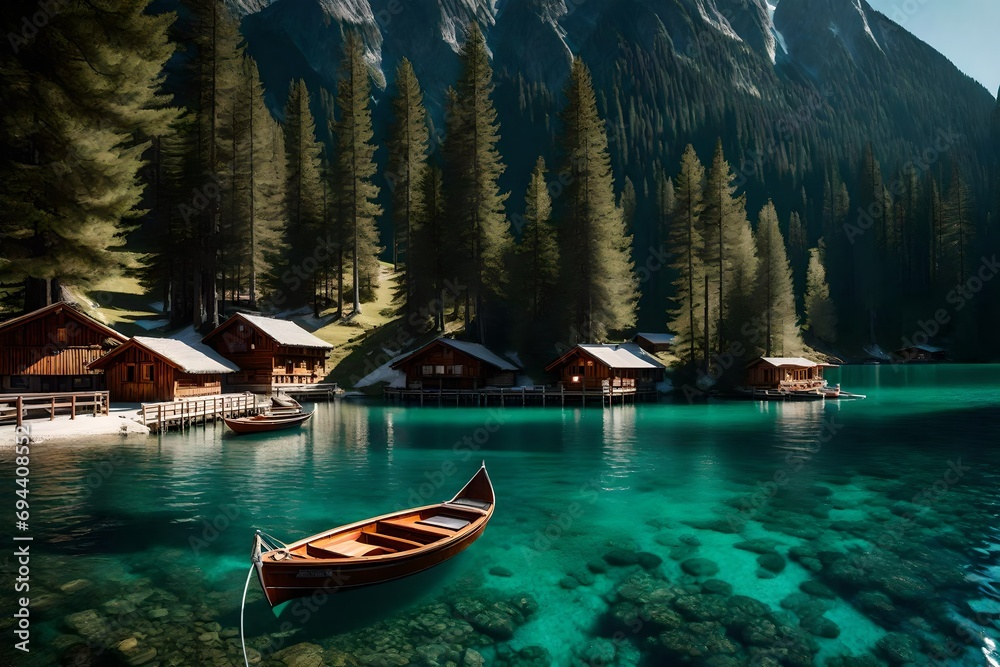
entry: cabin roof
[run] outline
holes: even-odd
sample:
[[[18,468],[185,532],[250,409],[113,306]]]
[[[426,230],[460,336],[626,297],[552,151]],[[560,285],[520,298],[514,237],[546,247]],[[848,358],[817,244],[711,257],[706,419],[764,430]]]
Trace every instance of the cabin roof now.
[[[757,364],[762,362],[776,368],[790,367],[807,368],[812,368],[818,366],[829,366],[829,364],[815,362],[801,357],[763,357],[750,363],[752,365]]]
[[[105,325],[92,317],[78,310],[69,302],[61,301],[0,323],[0,332],[19,326],[43,317],[49,314],[64,311],[74,319],[89,327],[99,331],[109,337],[123,343],[127,341],[127,337]]]
[[[665,369],[666,367],[654,357],[634,343],[620,343],[618,344],[579,344],[548,366],[545,370],[551,370],[560,365],[564,360],[577,351],[581,351],[595,360],[613,369]]]
[[[896,352],[903,352],[907,350],[918,350],[932,354],[945,352],[946,350],[942,348],[924,344],[922,345],[911,345],[900,349]]]
[[[224,374],[239,371],[238,367],[205,345],[197,344],[193,345],[174,339],[136,336],[114,351],[90,364],[90,368],[104,368],[114,358],[133,345],[144,348],[181,372],[192,374]]]
[[[319,338],[292,321],[278,319],[241,313],[237,313],[228,319],[202,340],[206,341],[213,337],[219,332],[227,328],[238,319],[244,320],[280,345],[284,346],[329,349],[333,349],[333,345]]]
[[[664,333],[640,333],[636,334],[636,338],[642,338],[655,345],[672,345],[676,337],[674,334]]]
[[[412,352],[392,365],[394,370],[430,346],[440,343],[470,356],[501,370],[515,372],[519,370],[518,366],[496,354],[481,344],[441,337],[436,339]]]

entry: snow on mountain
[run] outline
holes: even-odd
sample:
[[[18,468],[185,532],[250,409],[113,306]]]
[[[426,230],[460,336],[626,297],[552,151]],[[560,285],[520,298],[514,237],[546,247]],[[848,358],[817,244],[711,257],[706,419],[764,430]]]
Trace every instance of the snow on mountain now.
[[[227,5],[234,15],[240,18],[247,15],[259,12],[269,6],[275,0],[226,0]]]
[[[776,63],[777,57],[777,48],[779,47],[784,54],[788,54],[788,48],[784,37],[774,24],[774,15],[777,8],[776,4],[769,2],[767,4],[769,28],[775,40],[774,45],[769,49],[769,53],[772,63]]]
[[[865,32],[880,50],[883,50],[871,29],[865,9],[863,5],[863,0],[853,0],[853,4],[855,8],[860,15],[863,26]]]

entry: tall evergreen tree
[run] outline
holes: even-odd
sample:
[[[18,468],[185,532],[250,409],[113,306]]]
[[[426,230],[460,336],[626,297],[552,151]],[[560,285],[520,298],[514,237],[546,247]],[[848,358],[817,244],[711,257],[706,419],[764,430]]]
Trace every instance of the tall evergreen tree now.
[[[284,142],[286,159],[284,244],[287,250],[284,256],[284,263],[276,267],[276,291],[280,292],[282,304],[292,308],[304,306],[312,300],[314,313],[318,312],[316,284],[319,265],[314,252],[322,237],[323,191],[321,165],[322,148],[316,140],[315,122],[310,107],[310,96],[304,82],[300,80],[292,83],[285,111]]]
[[[372,182],[377,169],[374,160],[375,147],[372,143],[371,98],[370,75],[365,61],[362,41],[354,32],[349,32],[345,41],[341,78],[338,88],[338,106],[340,118],[336,125],[338,202],[342,223],[350,243],[353,271],[353,312],[360,315],[362,297],[366,302],[374,299],[379,280],[378,255],[381,251],[376,221],[382,210],[376,202],[380,189]]]
[[[539,157],[531,177],[526,195],[525,222],[520,243],[516,250],[518,275],[520,279],[520,290],[523,294],[523,304],[531,322],[537,323],[553,304],[553,293],[559,278],[559,250],[555,228],[552,223],[552,202],[545,179],[546,166],[543,158]]]
[[[705,276],[703,228],[705,171],[692,145],[688,145],[682,157],[681,168],[675,190],[675,199],[669,240],[673,258],[671,265],[676,274],[674,299],[675,307],[670,313],[671,319],[668,327],[676,336],[675,348],[680,351],[679,357],[690,363],[698,361],[706,324],[702,311],[706,297],[703,282]]]
[[[98,3],[61,3],[33,39],[23,40],[10,33],[11,43],[0,55],[0,95],[4,109],[0,123],[0,233],[0,282],[19,286],[24,308],[33,309],[59,299],[60,284],[83,286],[134,267],[127,254],[119,252],[140,214],[145,185],[139,178],[154,138],[168,135],[179,114],[161,90],[162,70],[175,48],[168,42],[168,29],[176,15],[150,13],[148,0],[108,0]],[[13,2],[0,8],[3,25],[20,27],[39,6]]]
[[[970,258],[971,247],[975,240],[976,233],[972,210],[971,194],[968,186],[963,177],[959,167],[956,162],[953,166],[951,177],[943,210],[944,216],[942,220],[944,249],[949,278],[957,282],[963,282],[968,279],[971,267]]]
[[[450,232],[446,214],[442,172],[437,166],[429,165],[422,172],[419,186],[422,205],[412,231],[413,239],[412,268],[421,278],[415,284],[417,297],[420,303],[437,304],[428,314],[434,317],[434,331],[443,332],[445,327],[445,309],[449,301],[459,295],[447,293],[446,286],[447,281],[456,279],[447,236]]]
[[[560,174],[568,184],[560,199],[559,228],[563,293],[569,316],[569,343],[605,341],[614,332],[619,332],[635,325],[638,287],[631,255],[631,237],[627,234],[621,210],[616,205],[605,124],[599,113],[591,76],[580,58],[574,61],[566,91],[567,105],[562,114],[563,125],[561,143],[566,158]]]
[[[505,169],[497,147],[499,135],[496,110],[491,98],[494,88],[493,73],[484,36],[476,23],[471,22],[460,54],[461,70],[456,88],[449,96],[447,107],[447,136],[443,150],[445,160],[444,177],[447,211],[455,255],[467,285],[465,315],[467,333],[483,342],[485,335],[484,302],[502,294],[506,278],[504,260],[513,243],[504,210],[507,194],[499,191],[498,180]],[[469,331],[474,316],[476,323],[476,332]]]
[[[421,216],[422,199],[420,186],[427,159],[429,134],[422,92],[411,63],[404,58],[397,69],[396,78],[397,95],[393,101],[394,122],[389,139],[389,157],[388,170],[392,176],[391,180],[394,233],[393,262],[395,267],[404,266],[403,290],[406,310],[412,313],[414,308],[415,276],[411,260],[411,238],[413,229]]]
[[[809,264],[807,274],[805,298],[805,317],[806,325],[815,337],[828,343],[836,342],[836,329],[837,321],[835,308],[831,298],[820,248],[811,248],[809,252]]]
[[[769,201],[761,211],[756,235],[758,260],[757,299],[761,306],[763,315],[759,343],[765,356],[794,356],[801,353],[802,346],[795,308],[791,269],[787,256],[785,243],[780,230],[778,216],[773,204]]]

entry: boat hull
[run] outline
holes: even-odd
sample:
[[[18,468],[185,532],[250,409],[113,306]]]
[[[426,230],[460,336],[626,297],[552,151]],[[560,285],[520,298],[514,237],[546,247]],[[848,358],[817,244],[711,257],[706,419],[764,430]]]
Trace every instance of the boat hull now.
[[[371,586],[408,577],[435,567],[463,552],[482,535],[486,526],[485,522],[480,528],[461,541],[434,551],[377,564],[356,561],[340,563],[328,562],[305,563],[296,561],[285,563],[256,563],[258,578],[270,605],[274,606],[297,598],[324,595]]]
[[[227,426],[238,435],[246,434],[261,433],[297,427],[309,420],[312,416],[312,412],[304,414],[283,416],[248,418],[228,418],[224,420]]]

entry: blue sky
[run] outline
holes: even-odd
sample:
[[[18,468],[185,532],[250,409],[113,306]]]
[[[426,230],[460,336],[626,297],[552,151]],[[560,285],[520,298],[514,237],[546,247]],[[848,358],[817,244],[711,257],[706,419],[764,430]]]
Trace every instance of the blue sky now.
[[[1000,0],[869,0],[870,5],[885,14],[945,55],[960,69],[985,85],[992,95],[996,95],[1000,81],[1000,42],[997,38],[997,31],[1000,27]]]

